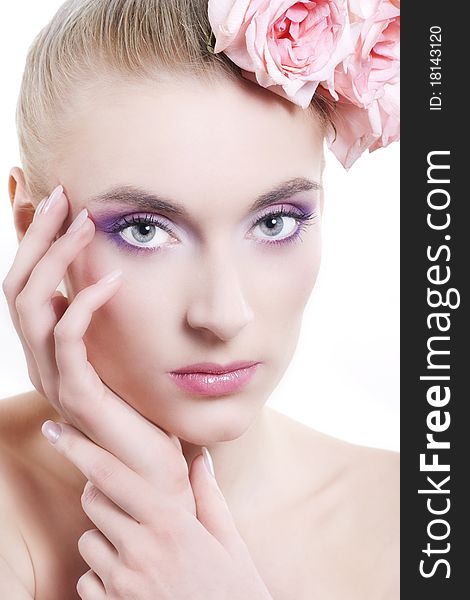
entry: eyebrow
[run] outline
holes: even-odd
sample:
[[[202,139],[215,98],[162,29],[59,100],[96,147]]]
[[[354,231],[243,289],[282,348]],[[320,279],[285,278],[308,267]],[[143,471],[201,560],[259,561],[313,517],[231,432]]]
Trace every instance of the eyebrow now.
[[[189,220],[190,216],[185,207],[179,203],[155,194],[136,186],[130,185],[121,185],[112,188],[104,192],[90,198],[87,203],[102,204],[123,204],[139,208],[144,211],[165,211],[175,215]],[[304,177],[298,177],[284,182],[267,192],[260,194],[250,208],[250,212],[254,212],[303,191],[320,190],[322,186],[317,182]]]

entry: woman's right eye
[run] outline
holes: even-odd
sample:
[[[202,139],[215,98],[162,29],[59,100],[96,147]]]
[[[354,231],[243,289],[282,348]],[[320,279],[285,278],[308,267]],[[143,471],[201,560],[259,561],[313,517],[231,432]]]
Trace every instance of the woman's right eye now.
[[[126,217],[113,228],[113,235],[117,237],[117,241],[124,240],[127,246],[145,251],[155,251],[161,246],[169,243],[173,243],[176,239],[170,229],[169,226],[150,215],[140,216],[135,215],[131,217]]]
[[[136,241],[139,245],[144,243],[146,247],[150,247],[145,244],[152,242],[156,245],[160,245],[170,238],[169,234],[154,224],[141,223],[136,225],[127,226],[121,230],[121,236],[127,241],[133,245]]]

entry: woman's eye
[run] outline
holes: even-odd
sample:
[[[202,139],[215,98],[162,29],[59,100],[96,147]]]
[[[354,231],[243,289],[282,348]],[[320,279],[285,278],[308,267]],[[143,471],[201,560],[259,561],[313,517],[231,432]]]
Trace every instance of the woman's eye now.
[[[275,214],[277,215],[271,215],[263,218],[255,225],[254,229],[255,233],[258,230],[261,234],[260,236],[256,235],[254,236],[263,239],[272,239],[279,240],[290,237],[297,228],[297,219],[287,215]]]
[[[134,215],[126,217],[119,222],[109,231],[115,240],[130,249],[145,251],[156,251],[165,246],[171,245],[179,242],[170,225],[153,215]],[[307,214],[299,213],[288,207],[282,207],[260,217],[252,224],[249,237],[254,238],[265,244],[289,243],[301,238],[301,231],[317,218],[314,212]]]
[[[131,245],[146,248],[155,248],[163,244],[174,241],[174,237],[155,223],[141,222],[126,226],[121,228],[119,234],[125,241]]]

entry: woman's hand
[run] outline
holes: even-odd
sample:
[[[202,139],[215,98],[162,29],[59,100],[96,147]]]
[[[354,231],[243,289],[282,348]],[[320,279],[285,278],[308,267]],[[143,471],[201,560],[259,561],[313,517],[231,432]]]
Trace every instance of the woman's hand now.
[[[95,444],[71,425],[60,425],[61,432],[54,444],[57,450],[74,464],[88,479],[82,498],[82,508],[97,528],[87,531],[81,537],[78,544],[80,553],[91,569],[78,580],[77,590],[82,600],[98,600],[103,598],[146,600],[273,600],[252,561],[247,548],[236,528],[226,503],[214,478],[204,464],[203,455],[199,455],[192,461],[189,475],[197,510],[197,518],[175,501],[171,495],[152,485],[115,456]]]
[[[56,289],[65,276],[66,270],[83,248],[93,240],[95,230],[94,223],[81,212],[68,230],[56,240],[68,214],[68,203],[65,195],[55,193],[56,200],[44,214],[38,205],[35,216],[19,246],[15,259],[3,283],[3,287],[12,320],[25,352],[31,381],[38,391],[45,396],[67,423],[75,426],[97,444],[120,456],[124,461],[159,489],[178,494],[178,500],[195,515],[194,499],[188,485],[188,470],[178,439],[147,420],[103,383],[87,359],[86,348],[82,338],[91,320],[94,311],[107,302],[119,288],[119,278],[108,283],[100,281],[80,291],[71,304]]]
[[[37,212],[19,247],[14,262],[3,284],[12,320],[23,345],[32,382],[64,418],[63,433],[55,447],[81,470],[93,486],[86,487],[83,497],[84,510],[97,527],[80,537],[79,550],[91,569],[80,579],[77,587],[84,600],[103,598],[201,599],[242,598],[271,598],[252,561],[214,478],[208,475],[199,456],[194,459],[189,473],[178,438],[165,432],[142,416],[104,384],[88,361],[83,337],[95,311],[114,295],[119,286],[119,278],[107,282],[102,280],[80,291],[69,305],[67,299],[55,291],[75,257],[94,238],[94,223],[82,213],[65,235],[56,238],[68,212],[68,204],[63,194],[57,195],[46,214]]]

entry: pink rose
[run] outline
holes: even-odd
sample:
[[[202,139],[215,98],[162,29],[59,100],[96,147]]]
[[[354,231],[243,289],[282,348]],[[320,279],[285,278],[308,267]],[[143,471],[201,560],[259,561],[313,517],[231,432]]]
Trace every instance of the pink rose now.
[[[360,19],[365,20],[377,13],[379,7],[383,0],[348,0],[349,12],[351,16],[354,15]]]
[[[334,130],[328,129],[326,138],[328,146],[345,168],[349,169],[365,150],[374,151],[400,139],[400,87],[399,83],[385,85],[383,97],[373,101],[367,109],[361,108],[341,97],[336,106],[333,118],[336,129],[336,138],[334,141]],[[325,90],[324,94],[329,95]]]
[[[355,45],[354,54],[346,58],[342,65],[337,67],[334,78],[334,91],[343,96],[356,105],[366,108],[376,99],[380,98],[383,94],[385,84],[394,84],[399,80],[400,60],[400,13],[398,0],[349,0],[350,12],[351,32]],[[330,87],[329,92],[336,98],[335,94]]]
[[[369,148],[369,153],[376,150],[400,139],[400,82],[393,85],[385,85],[384,95],[377,101],[379,109],[382,126],[382,131],[381,135]]]
[[[325,81],[332,85],[335,68],[354,50],[350,34],[348,10],[346,0],[320,0],[316,1],[274,0],[209,0],[208,7],[209,20],[216,39],[214,53],[223,52],[241,68],[244,77],[284,97],[305,109],[309,104],[320,82]]]

